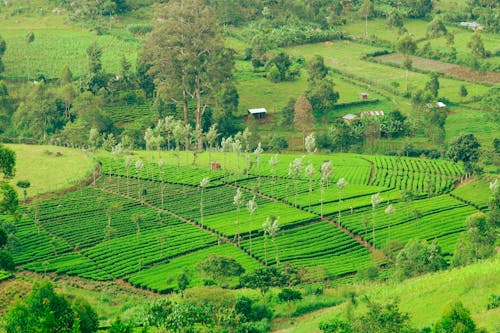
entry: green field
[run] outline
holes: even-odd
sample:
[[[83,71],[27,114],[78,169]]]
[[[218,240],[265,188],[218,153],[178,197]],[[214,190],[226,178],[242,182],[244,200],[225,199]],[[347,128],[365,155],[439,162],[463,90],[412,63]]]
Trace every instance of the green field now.
[[[79,150],[56,146],[35,146],[29,145],[9,144],[7,146],[15,151],[16,155],[16,175],[11,183],[18,191],[20,199],[24,197],[22,191],[14,185],[20,180],[29,180],[31,184],[27,191],[28,198],[45,193],[54,192],[79,184],[91,175],[94,164],[91,158],[86,154]]]

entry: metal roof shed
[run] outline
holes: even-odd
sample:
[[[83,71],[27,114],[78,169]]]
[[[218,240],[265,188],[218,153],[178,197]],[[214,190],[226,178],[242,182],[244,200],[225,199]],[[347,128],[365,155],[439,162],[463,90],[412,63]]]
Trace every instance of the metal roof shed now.
[[[267,112],[268,111],[264,108],[257,108],[253,109],[248,109],[248,113],[256,118],[264,118]]]

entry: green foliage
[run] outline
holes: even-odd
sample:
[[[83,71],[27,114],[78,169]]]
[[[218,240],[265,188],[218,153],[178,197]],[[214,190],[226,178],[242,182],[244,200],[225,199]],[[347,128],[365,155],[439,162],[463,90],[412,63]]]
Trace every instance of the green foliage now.
[[[471,53],[472,57],[479,58],[484,58],[488,56],[488,53],[485,48],[482,40],[481,37],[479,30],[472,35],[471,39],[467,45],[471,51]]]
[[[496,237],[495,224],[482,213],[478,213],[472,215],[467,218],[467,225],[466,234],[461,238],[457,244],[452,261],[453,266],[457,266],[469,264],[477,260],[486,258],[494,254],[494,248]]]
[[[134,331],[134,327],[132,323],[123,321],[122,319],[118,317],[113,323],[109,329],[109,333],[133,333]]]
[[[99,325],[99,319],[97,314],[87,301],[82,298],[76,298],[72,305],[73,310],[74,310],[76,317],[79,321],[79,328],[78,332],[83,333],[92,333],[97,332]]]
[[[463,134],[458,137],[451,143],[447,152],[447,156],[453,161],[456,162],[460,161],[463,162],[465,167],[468,172],[472,171],[472,165],[478,161],[480,157],[480,148],[481,146],[474,134]]]
[[[8,214],[16,214],[19,204],[18,197],[17,193],[14,188],[7,183],[5,183],[0,186],[1,197],[0,206],[0,212]]]
[[[367,305],[368,309],[366,313],[359,316],[349,317],[348,320],[344,320],[339,317],[320,323],[319,328],[325,333],[391,333],[395,332],[406,333],[414,333],[418,332],[416,329],[412,328],[409,315],[400,311],[398,301],[394,299],[391,303],[385,304],[381,304],[368,300]]]
[[[439,74],[434,72],[435,73],[432,73],[430,78],[428,82],[427,82],[425,86],[425,90],[431,94],[434,98],[437,98],[439,92],[439,88],[440,86],[438,78],[439,78]]]
[[[0,172],[2,172],[4,180],[5,179],[10,179],[14,177],[15,173],[16,156],[15,152],[11,149],[3,145],[0,145]]]
[[[8,237],[8,235],[5,229],[1,228],[0,229],[0,249],[4,247],[7,243]]]
[[[433,328],[433,333],[461,332],[473,333],[482,331],[477,329],[475,324],[470,315],[470,311],[465,308],[463,304],[459,301],[447,306],[447,307],[443,312],[442,316],[438,322],[437,321]]]
[[[300,291],[288,288],[283,288],[278,294],[278,299],[282,302],[287,302],[294,301],[302,299],[302,295]]]
[[[239,276],[245,272],[244,268],[233,258],[224,256],[216,255],[209,255],[206,259],[198,263],[197,268],[201,272],[206,276],[221,284],[225,282],[226,279],[232,276]]]
[[[10,253],[5,250],[0,250],[0,270],[13,271],[15,270],[15,264],[12,257]]]
[[[275,267],[266,267],[264,268],[260,268],[252,272],[247,273],[241,276],[240,282],[242,286],[254,289],[260,289],[263,294],[271,287],[279,287],[287,285],[289,277],[283,274],[283,273],[279,268]]]
[[[415,276],[427,272],[434,272],[446,268],[447,265],[442,256],[441,249],[436,240],[429,244],[425,241],[410,240],[396,258],[396,267],[398,276],[403,278]]]
[[[46,281],[42,281],[34,284],[31,294],[23,301],[19,301],[10,308],[6,316],[6,333],[19,333],[28,331],[33,332],[56,333],[72,332],[75,315],[68,302],[63,296],[56,294],[51,283]]]

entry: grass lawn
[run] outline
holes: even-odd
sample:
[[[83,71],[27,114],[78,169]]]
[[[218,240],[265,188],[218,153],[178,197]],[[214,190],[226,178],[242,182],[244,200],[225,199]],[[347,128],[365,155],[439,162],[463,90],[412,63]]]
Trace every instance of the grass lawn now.
[[[445,128],[448,142],[450,142],[459,135],[470,133],[474,134],[482,145],[491,147],[493,139],[499,135],[498,130],[498,126],[487,118],[487,112],[475,109],[471,109],[464,106],[459,107],[452,107],[446,121]]]
[[[20,198],[24,198],[21,190],[14,185],[20,180],[30,180],[31,186],[27,192],[30,197],[44,193],[57,191],[79,183],[91,172],[93,164],[91,158],[82,151],[74,149],[47,145],[43,146],[29,145],[8,144],[7,146],[16,152],[16,176],[10,183],[18,190]],[[60,152],[62,156],[56,156],[56,152]]]

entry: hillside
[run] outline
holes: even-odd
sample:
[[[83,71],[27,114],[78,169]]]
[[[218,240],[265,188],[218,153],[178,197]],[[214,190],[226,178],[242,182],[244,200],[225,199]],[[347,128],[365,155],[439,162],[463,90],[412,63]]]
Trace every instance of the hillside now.
[[[465,267],[444,272],[434,273],[400,282],[374,283],[356,284],[340,288],[336,293],[343,294],[355,292],[358,299],[362,299],[364,296],[383,303],[395,298],[399,299],[401,310],[410,314],[412,322],[417,328],[429,327],[440,317],[443,310],[450,303],[460,300],[471,312],[473,318],[479,327],[485,328],[490,332],[496,332],[500,331],[499,309],[486,310],[490,296],[497,293],[499,282],[499,259],[498,254],[495,258]],[[339,306],[321,310],[295,319],[289,328],[276,329],[275,332],[303,333],[321,332],[318,328],[319,323],[332,318],[345,311],[346,303]],[[363,306],[355,310],[359,312],[363,311]]]

